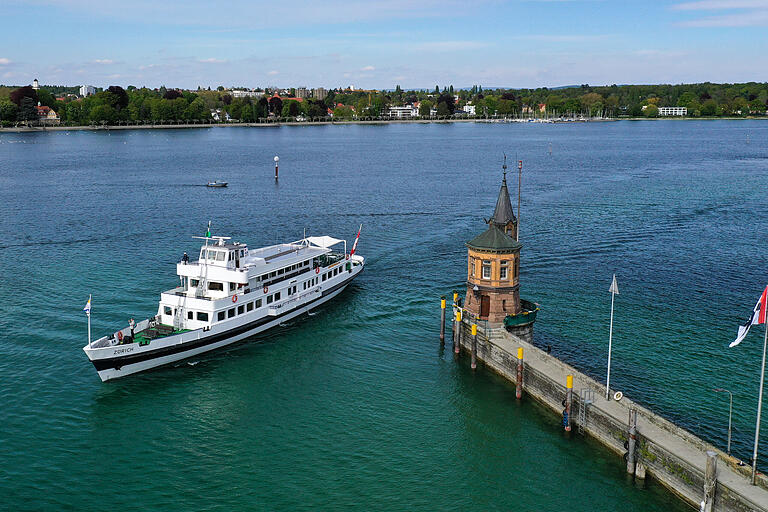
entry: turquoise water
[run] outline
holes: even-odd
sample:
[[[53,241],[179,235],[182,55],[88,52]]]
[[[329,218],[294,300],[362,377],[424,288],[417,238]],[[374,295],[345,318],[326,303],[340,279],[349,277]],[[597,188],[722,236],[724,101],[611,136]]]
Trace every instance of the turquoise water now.
[[[625,478],[621,460],[587,439],[562,433],[558,418],[531,401],[515,402],[513,388],[484,369],[474,373],[438,344],[439,296],[462,285],[466,266],[464,242],[482,230],[499,190],[501,153],[524,160],[522,296],[542,304],[535,341],[597,378],[604,378],[611,273],[618,274],[612,379],[613,386],[718,445],[725,446],[728,398],[708,391],[717,385],[734,390],[734,454],[748,459],[753,435],[762,333],[759,328],[737,349],[725,349],[767,282],[768,123],[743,121],[555,125],[451,124],[0,134],[0,254],[5,282],[0,287],[0,367],[3,425],[0,431],[0,497],[8,510],[155,509],[173,510],[304,509],[635,511],[688,509],[656,484],[639,487]],[[359,252],[369,259],[365,273],[336,302],[251,342],[180,365],[102,384],[85,356],[86,320],[81,308],[92,292],[94,336],[155,313],[159,291],[176,286],[174,265],[184,251],[192,254],[209,218],[215,232],[258,246],[302,237],[303,232],[351,238],[363,222]],[[216,177],[230,182],[229,189],[211,190],[200,185]],[[280,154],[280,183],[274,184],[272,156]],[[764,468],[768,466],[768,450],[760,450]]]

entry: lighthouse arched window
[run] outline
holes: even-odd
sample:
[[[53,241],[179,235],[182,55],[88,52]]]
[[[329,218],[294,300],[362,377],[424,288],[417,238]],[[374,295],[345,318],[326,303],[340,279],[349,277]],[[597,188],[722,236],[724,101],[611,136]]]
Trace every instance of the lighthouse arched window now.
[[[482,278],[485,279],[490,280],[491,278],[491,261],[489,260],[483,260],[482,265]]]
[[[500,280],[507,280],[508,278],[508,267],[509,261],[507,260],[501,260],[500,263]]]

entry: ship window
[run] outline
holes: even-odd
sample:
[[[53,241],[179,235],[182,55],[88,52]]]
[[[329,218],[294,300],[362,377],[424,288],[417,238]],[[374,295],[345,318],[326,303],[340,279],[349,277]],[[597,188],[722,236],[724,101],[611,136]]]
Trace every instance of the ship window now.
[[[237,286],[236,283],[229,283],[229,290],[231,291],[235,290]]]
[[[219,282],[209,282],[208,287],[209,290],[218,291],[222,291],[224,290],[223,285],[223,283]]]
[[[167,306],[165,306],[164,309],[164,314],[167,315],[172,315],[172,308]]]
[[[271,295],[267,296],[266,301],[267,304],[271,304],[273,301],[273,297],[274,296]]]
[[[292,293],[292,288],[289,287],[287,290],[287,294],[289,297]]]
[[[220,251],[217,251],[216,256],[216,260],[219,261],[224,261],[224,253]]]
[[[227,313],[228,313],[228,318],[231,318],[235,316],[235,308],[230,308]]]
[[[193,319],[193,313],[194,312],[190,311],[188,313],[188,319],[191,320]]]
[[[258,299],[255,301],[256,303],[255,307],[258,308],[262,307],[262,299]]]
[[[505,281],[508,277],[508,261],[506,260],[501,260],[500,263],[500,279]]]
[[[274,271],[270,273],[270,277],[275,277],[277,274],[277,272],[274,272]]]
[[[482,267],[482,278],[485,279],[491,279],[491,262],[488,260],[483,260]]]
[[[237,314],[239,315],[244,313],[244,309],[245,307],[244,305],[240,305],[239,307],[238,305],[238,310]]]
[[[226,316],[226,312],[224,311],[222,311],[218,313],[218,319],[219,321],[223,321],[224,320]]]
[[[327,273],[324,273],[322,277],[322,281],[325,281],[327,278]]]
[[[274,295],[275,300],[279,300],[281,298],[281,294],[280,292],[276,292]]]
[[[277,272],[278,275],[280,275],[284,274],[285,270],[286,269],[279,269]]]
[[[199,280],[197,279],[191,279],[190,281],[190,285],[193,287],[197,287],[199,284]]]
[[[247,305],[246,310],[250,312],[251,311],[254,309],[254,304],[253,302],[249,302]]]
[[[244,250],[240,250],[240,257],[244,257]]]
[[[199,321],[203,321],[207,322],[209,318],[208,313],[206,312],[197,312],[197,320]]]

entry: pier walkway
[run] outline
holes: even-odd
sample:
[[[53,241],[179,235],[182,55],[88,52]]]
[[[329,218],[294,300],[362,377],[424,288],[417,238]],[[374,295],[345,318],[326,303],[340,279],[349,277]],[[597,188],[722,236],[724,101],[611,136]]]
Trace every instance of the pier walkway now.
[[[625,454],[624,442],[627,438],[629,410],[637,410],[637,429],[638,439],[637,460],[644,465],[650,475],[688,502],[696,506],[702,501],[707,450],[717,452],[717,483],[713,511],[751,511],[768,512],[768,479],[763,475],[758,475],[758,485],[750,485],[751,468],[747,465],[738,467],[738,460],[626,397],[618,401],[605,399],[605,386],[531,344],[524,341],[501,329],[490,329],[478,335],[478,359],[512,382],[516,381],[517,348],[523,347],[524,356],[523,398],[527,393],[560,414],[566,391],[566,376],[573,375],[573,411],[582,406],[579,397],[581,390],[590,389],[594,391],[594,401],[587,406],[583,430],[619,454]],[[461,345],[466,351],[471,351],[471,336],[468,323],[463,323]],[[572,412],[572,421],[577,420],[577,415]]]

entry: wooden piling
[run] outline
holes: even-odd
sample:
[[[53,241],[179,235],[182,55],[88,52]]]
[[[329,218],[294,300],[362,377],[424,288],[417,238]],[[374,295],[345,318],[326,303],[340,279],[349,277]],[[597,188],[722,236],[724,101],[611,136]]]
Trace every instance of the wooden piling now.
[[[456,314],[456,324],[454,344],[454,353],[458,355],[460,352],[460,347],[462,324],[462,314],[460,309],[457,309]]]
[[[441,313],[440,336],[440,342],[441,346],[444,345],[445,337],[446,310],[446,300],[445,296],[441,296]]]
[[[627,473],[634,474],[636,465],[635,456],[637,433],[636,427],[637,427],[637,409],[630,409],[629,412],[628,442],[627,447],[628,447],[627,458]]]
[[[473,370],[477,368],[477,326],[474,322],[471,327],[472,338],[471,357],[471,367]]]
[[[516,399],[522,399],[523,383],[523,348],[519,347],[517,351],[516,386]]]
[[[566,389],[565,408],[563,412],[563,423],[565,431],[570,432],[571,430],[571,417],[573,394],[573,375],[567,375],[566,380]]]
[[[707,457],[705,470],[704,487],[703,512],[712,512],[714,505],[717,477],[717,454],[713,451],[706,451],[706,457]]]

